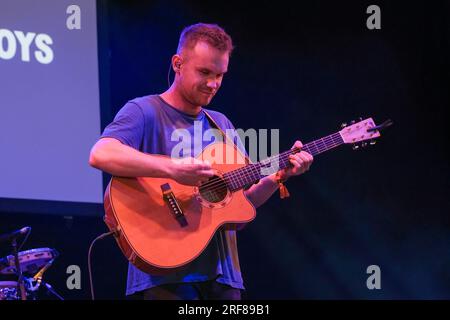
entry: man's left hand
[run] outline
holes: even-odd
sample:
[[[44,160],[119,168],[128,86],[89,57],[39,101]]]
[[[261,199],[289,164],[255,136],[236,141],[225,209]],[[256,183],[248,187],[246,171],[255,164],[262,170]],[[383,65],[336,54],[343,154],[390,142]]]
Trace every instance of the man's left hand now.
[[[300,175],[308,171],[313,161],[313,156],[305,151],[301,151],[297,153],[289,156],[289,160],[292,165],[280,171],[280,178],[285,180],[293,176]],[[294,144],[293,148],[296,147],[301,149],[303,146],[302,142],[297,140]]]

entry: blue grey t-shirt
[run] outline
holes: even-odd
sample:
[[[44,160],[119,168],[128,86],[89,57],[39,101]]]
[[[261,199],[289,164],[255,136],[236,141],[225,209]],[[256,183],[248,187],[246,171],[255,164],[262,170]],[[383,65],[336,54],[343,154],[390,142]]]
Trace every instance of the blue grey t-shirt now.
[[[150,95],[131,100],[124,105],[117,114],[113,122],[106,127],[101,138],[112,137],[127,145],[145,153],[166,155],[171,156],[174,146],[181,142],[172,138],[173,130],[182,128],[188,131],[192,137],[197,137],[193,129],[198,130],[201,126],[203,131],[213,128],[203,110],[196,117],[184,113],[166,103],[159,95]],[[214,279],[219,282],[244,290],[238,256],[236,231],[219,228],[209,244],[202,254],[181,271],[162,276],[151,275],[141,271],[129,262],[126,294],[129,295],[157,285],[172,283],[204,281]],[[232,123],[221,113],[207,109],[209,113],[222,130],[234,129]],[[207,145],[215,141],[204,141],[200,138],[202,142],[201,148],[192,138],[190,150],[191,154],[178,155],[195,157]],[[235,140],[241,151],[246,153],[240,140]]]

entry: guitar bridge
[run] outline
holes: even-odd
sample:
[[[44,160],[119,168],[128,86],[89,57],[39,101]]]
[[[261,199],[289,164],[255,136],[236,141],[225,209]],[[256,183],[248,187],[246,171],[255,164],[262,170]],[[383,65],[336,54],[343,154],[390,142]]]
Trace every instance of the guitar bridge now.
[[[168,206],[170,211],[180,225],[181,227],[185,227],[188,224],[185,216],[172,190],[169,184],[170,183],[166,183],[160,186],[163,194],[163,198],[166,203]]]

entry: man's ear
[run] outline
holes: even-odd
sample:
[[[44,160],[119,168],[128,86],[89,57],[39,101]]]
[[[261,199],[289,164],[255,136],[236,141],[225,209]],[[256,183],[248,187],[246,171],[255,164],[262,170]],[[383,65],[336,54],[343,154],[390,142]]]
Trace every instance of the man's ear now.
[[[182,59],[180,55],[176,54],[172,57],[172,61],[173,69],[175,73],[179,73],[181,68],[182,63]]]

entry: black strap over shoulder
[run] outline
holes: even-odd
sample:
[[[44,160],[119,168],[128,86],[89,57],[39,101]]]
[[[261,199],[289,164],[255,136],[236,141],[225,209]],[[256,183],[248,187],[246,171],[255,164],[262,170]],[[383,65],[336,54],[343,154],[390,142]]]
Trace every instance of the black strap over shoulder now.
[[[220,132],[226,141],[228,141],[234,145],[235,145],[237,149],[239,150],[238,146],[236,146],[233,140],[232,142],[231,140],[220,127],[208,112],[204,109],[203,110],[206,115],[208,119]],[[244,152],[243,156],[245,157],[246,164],[250,164],[251,162],[250,160]],[[252,184],[250,184],[248,186],[244,187],[244,191],[245,190],[251,187]],[[259,178],[257,181],[253,183],[254,184],[260,183],[259,182]]]
[[[235,145],[234,141],[231,141],[231,140],[220,127],[209,113],[204,108],[203,110],[204,112],[210,122],[218,129],[225,140],[223,141],[228,141],[234,145]],[[246,154],[242,154],[245,158],[247,164],[251,163],[249,158],[248,158]],[[237,145],[236,147],[238,148]]]

